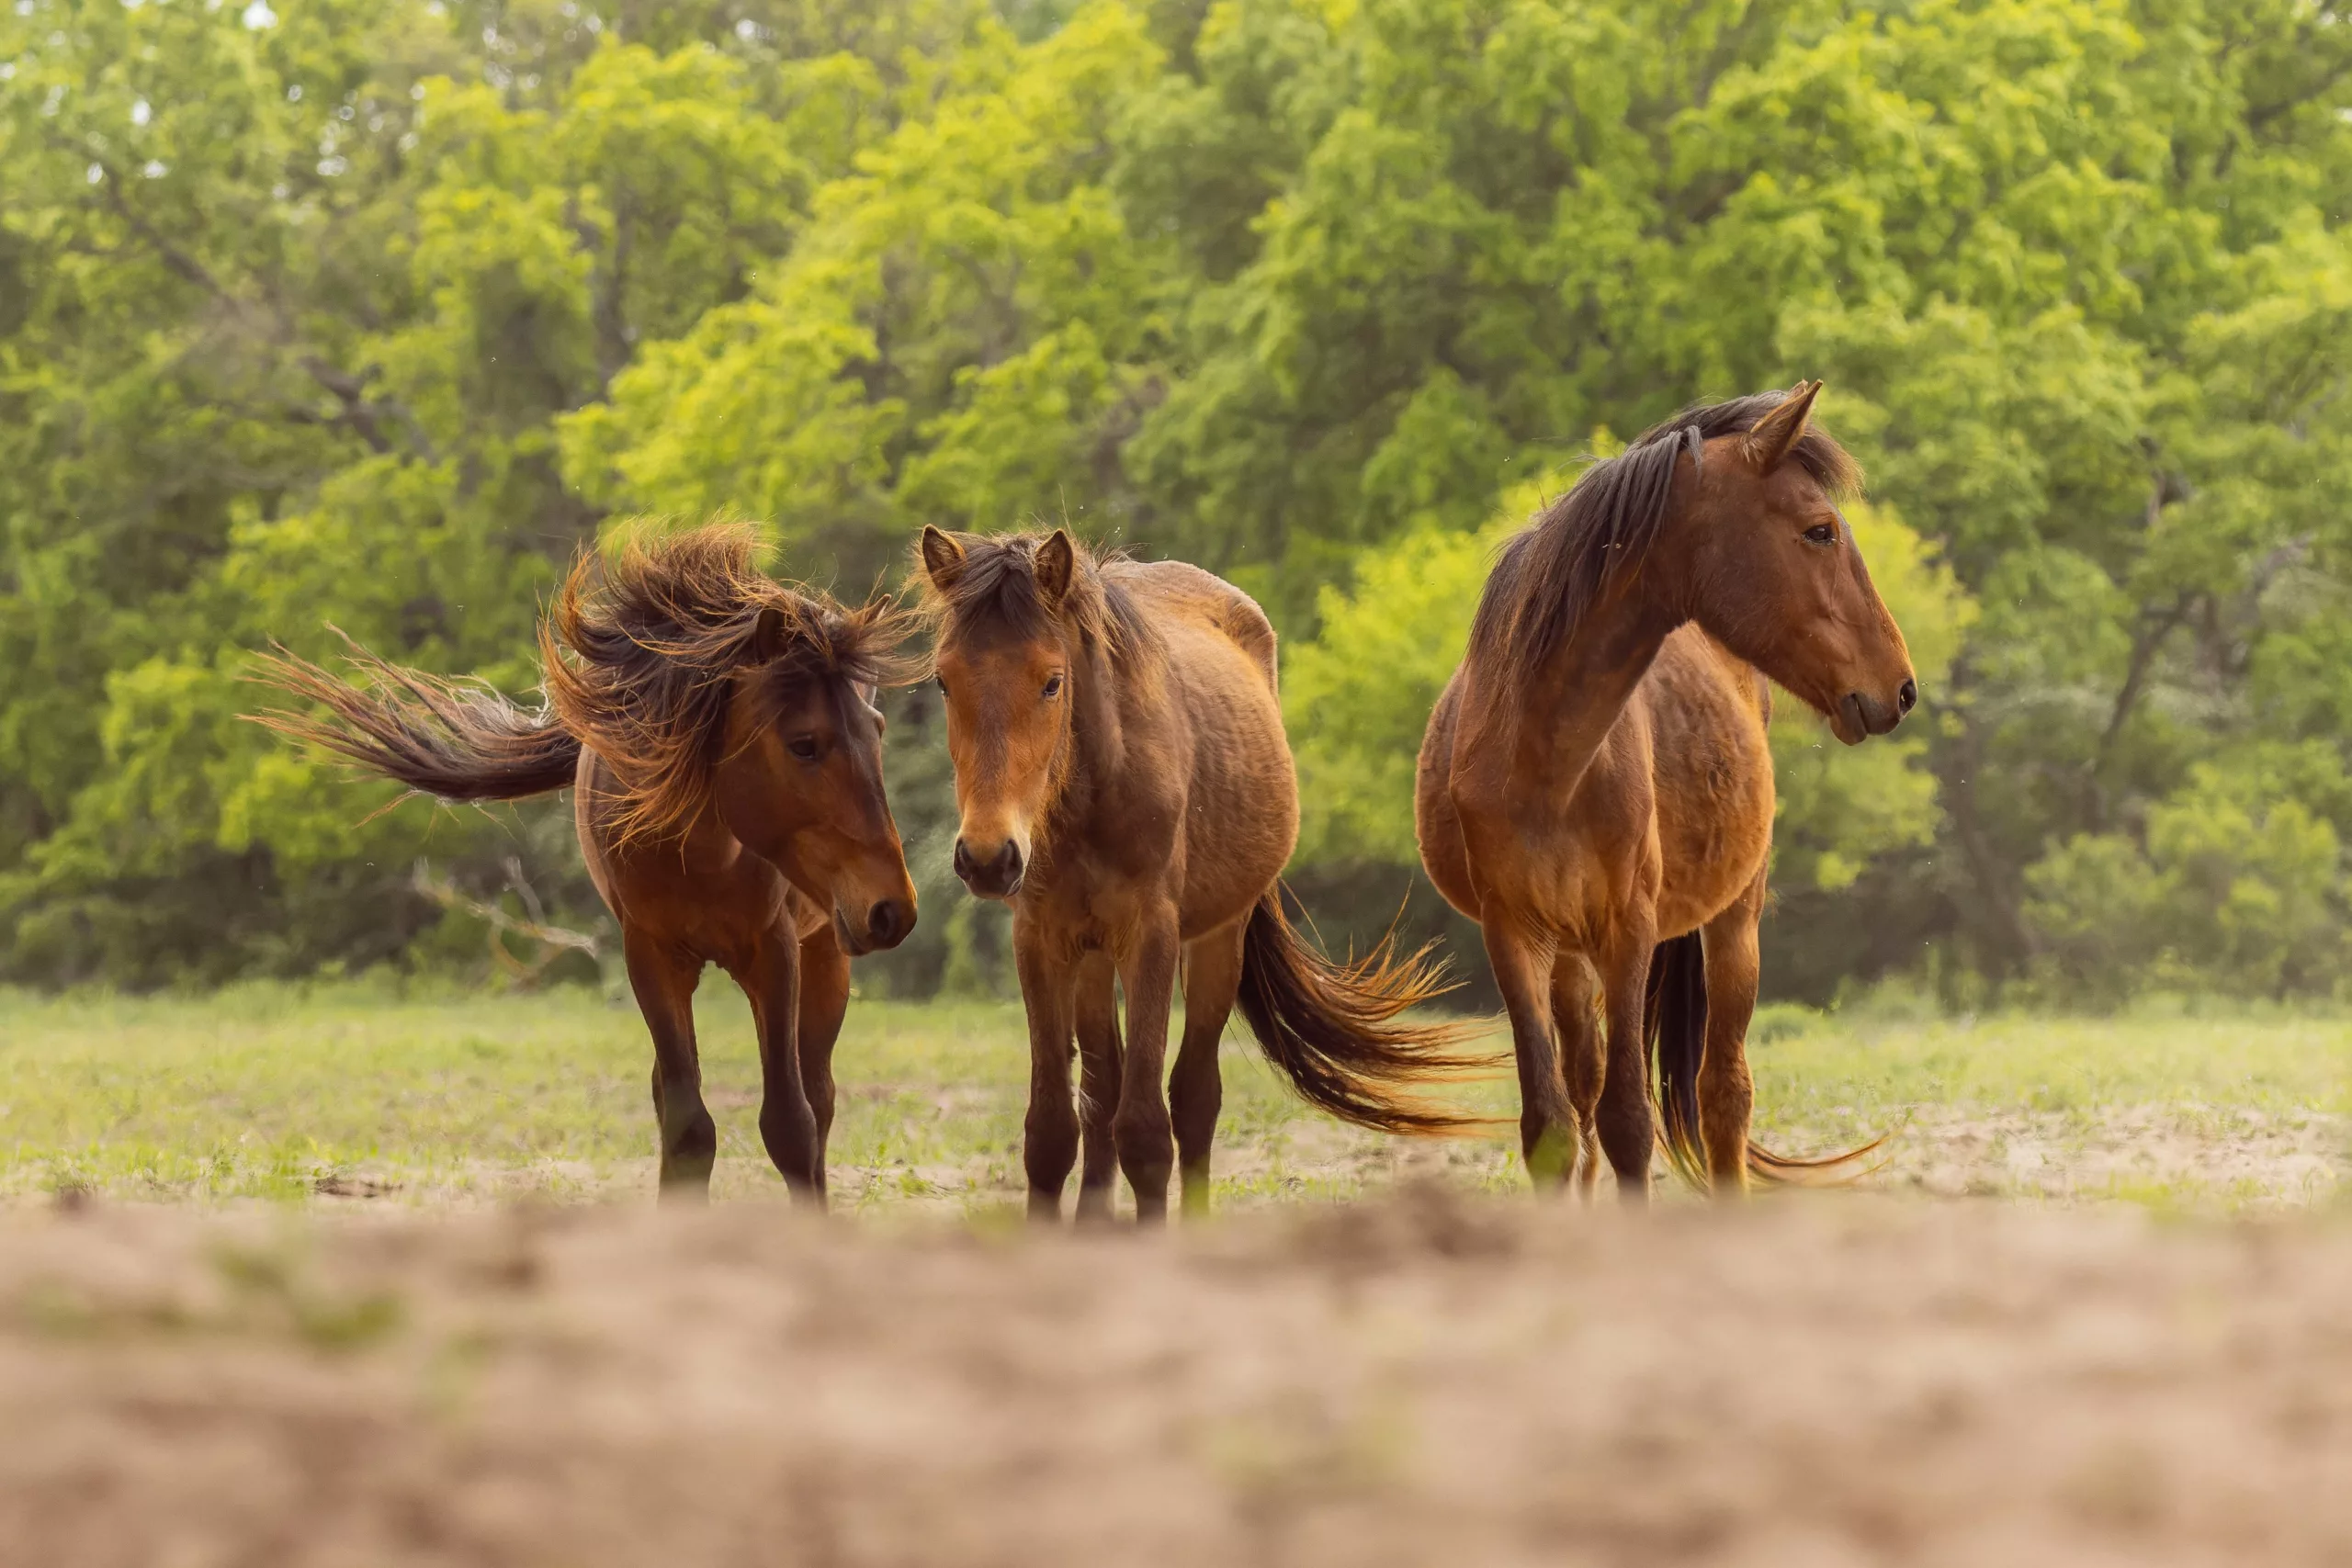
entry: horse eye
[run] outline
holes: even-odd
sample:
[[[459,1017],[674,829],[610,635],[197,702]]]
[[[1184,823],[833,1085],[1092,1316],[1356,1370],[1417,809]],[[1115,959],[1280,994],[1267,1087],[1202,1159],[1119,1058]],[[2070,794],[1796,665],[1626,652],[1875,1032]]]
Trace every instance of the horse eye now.
[[[807,762],[814,762],[818,759],[820,748],[815,737],[804,735],[794,739],[788,744],[787,749],[794,757]]]
[[[1823,523],[1807,529],[1804,536],[1811,542],[1821,545],[1827,545],[1835,542],[1837,536],[1836,526],[1832,524]]]
[[[1049,700],[1057,696],[1063,688],[1064,677],[1057,673],[1048,679],[1044,687],[1043,697]]]

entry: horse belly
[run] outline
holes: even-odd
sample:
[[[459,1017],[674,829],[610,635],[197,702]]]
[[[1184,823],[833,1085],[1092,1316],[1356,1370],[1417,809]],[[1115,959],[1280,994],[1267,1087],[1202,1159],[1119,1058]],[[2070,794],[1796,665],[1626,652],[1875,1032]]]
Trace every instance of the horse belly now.
[[[1187,938],[1218,929],[1247,914],[1282,871],[1296,844],[1298,816],[1296,778],[1276,702],[1257,665],[1222,638],[1187,664],[1183,706],[1193,732],[1193,760],[1185,802],[1181,922]]]

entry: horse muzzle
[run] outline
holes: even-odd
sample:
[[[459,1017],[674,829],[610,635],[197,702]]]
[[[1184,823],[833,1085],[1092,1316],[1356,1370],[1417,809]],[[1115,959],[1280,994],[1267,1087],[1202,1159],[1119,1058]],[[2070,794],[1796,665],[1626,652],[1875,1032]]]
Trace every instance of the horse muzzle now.
[[[1918,697],[1915,680],[1907,677],[1901,682],[1891,701],[1882,701],[1860,691],[1847,693],[1833,711],[1833,730],[1840,740],[1849,745],[1858,744],[1867,738],[1891,733],[1916,705]]]
[[[971,893],[985,898],[1010,899],[1018,894],[1025,876],[1025,858],[1018,841],[1009,838],[991,850],[976,851],[968,840],[959,836],[955,845],[953,862],[955,872]]]
[[[837,901],[833,914],[837,940],[847,954],[854,957],[899,946],[916,926],[916,913],[910,902],[885,898],[870,906],[862,921],[854,923]]]

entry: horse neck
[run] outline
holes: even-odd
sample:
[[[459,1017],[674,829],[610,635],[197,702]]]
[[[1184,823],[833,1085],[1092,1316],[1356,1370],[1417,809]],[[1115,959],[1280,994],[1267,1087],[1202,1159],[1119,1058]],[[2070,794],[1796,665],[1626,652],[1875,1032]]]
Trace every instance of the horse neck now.
[[[1124,680],[1117,664],[1099,639],[1086,638],[1070,662],[1070,699],[1072,710],[1068,759],[1048,820],[1056,829],[1082,826],[1110,784],[1115,780],[1125,761]]]
[[[1628,705],[1668,637],[1685,617],[1672,607],[1676,598],[1661,574],[1644,570],[1623,584],[1603,593],[1522,690],[1516,713],[1503,715],[1512,737],[1512,771],[1516,777],[1542,779],[1546,789],[1570,795]]]

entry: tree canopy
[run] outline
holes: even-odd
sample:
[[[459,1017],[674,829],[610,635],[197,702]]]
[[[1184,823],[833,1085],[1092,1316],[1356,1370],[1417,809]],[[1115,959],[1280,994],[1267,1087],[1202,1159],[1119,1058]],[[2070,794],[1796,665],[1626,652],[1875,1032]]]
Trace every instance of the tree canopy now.
[[[857,591],[901,573],[914,529],[1055,524],[1231,576],[1274,615],[1308,810],[1299,874],[1314,897],[1383,919],[1411,885],[1410,761],[1496,542],[1578,464],[1683,404],[1822,377],[1821,416],[1872,473],[1856,530],[1921,660],[1924,709],[1894,743],[1840,752],[1799,712],[1775,721],[1783,807],[1766,985],[1813,998],[1884,972],[1923,973],[1957,998],[2007,986],[2096,999],[2154,982],[2269,995],[2331,990],[2347,953],[2352,649],[2346,345],[2352,345],[2352,28],[2312,0],[21,0],[0,21],[0,978],[149,984],[453,954],[470,933],[409,885],[420,856],[488,893],[511,878],[591,919],[560,808],[453,815],[345,778],[239,721],[254,648],[332,652],[330,623],[391,658],[527,689],[537,601],[570,556],[622,516],[749,514],[773,525],[779,570]],[[910,990],[968,973],[984,931],[944,873],[945,775],[931,699],[913,694],[893,735],[894,784],[926,897],[922,935],[872,978]]]

